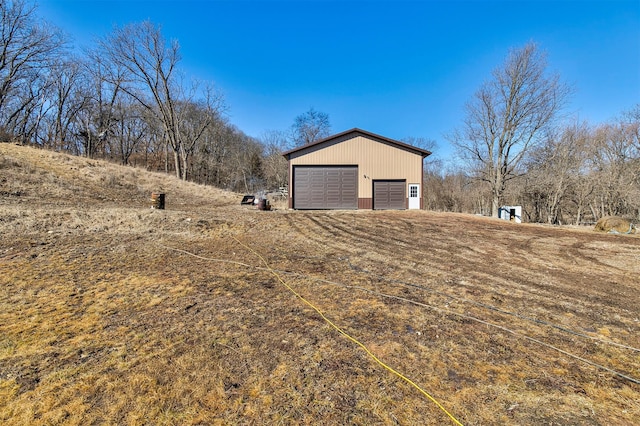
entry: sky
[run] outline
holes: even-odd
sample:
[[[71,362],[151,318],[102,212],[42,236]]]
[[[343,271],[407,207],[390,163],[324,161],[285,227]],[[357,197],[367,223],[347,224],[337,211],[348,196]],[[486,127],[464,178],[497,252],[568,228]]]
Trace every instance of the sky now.
[[[328,114],[333,134],[357,127],[392,139],[423,138],[435,141],[434,155],[445,160],[453,154],[445,136],[460,127],[465,116],[465,104],[503,62],[509,50],[533,41],[547,53],[548,68],[575,90],[564,112],[570,119],[596,124],[609,121],[640,102],[640,0],[578,1],[463,0],[365,1],[309,0],[287,1],[261,0],[38,0],[37,15],[65,31],[78,49],[95,45],[95,40],[106,36],[114,27],[149,20],[161,27],[164,37],[179,41],[182,57],[180,66],[187,76],[212,82],[224,93],[229,121],[249,136],[259,138],[269,131],[290,129],[296,117],[312,108]]]

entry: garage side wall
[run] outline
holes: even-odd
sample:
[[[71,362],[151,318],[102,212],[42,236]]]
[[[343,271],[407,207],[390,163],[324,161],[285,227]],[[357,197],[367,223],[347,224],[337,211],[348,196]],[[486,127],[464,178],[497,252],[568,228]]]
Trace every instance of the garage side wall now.
[[[374,140],[362,135],[346,135],[327,142],[292,153],[289,158],[289,175],[291,180],[293,175],[293,167],[301,165],[358,165],[358,208],[369,209],[373,207],[373,180],[404,180],[408,183],[422,183],[422,155],[402,149],[382,140]],[[292,181],[289,188],[293,187]],[[291,196],[296,197],[294,192]],[[290,199],[290,208],[292,203]]]

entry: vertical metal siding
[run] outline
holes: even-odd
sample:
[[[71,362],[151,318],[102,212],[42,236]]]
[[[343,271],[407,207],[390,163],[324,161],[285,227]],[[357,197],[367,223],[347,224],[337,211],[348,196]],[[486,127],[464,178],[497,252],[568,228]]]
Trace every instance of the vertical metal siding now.
[[[404,150],[386,143],[359,135],[355,137],[348,135],[334,141],[297,152],[290,157],[290,166],[293,170],[294,166],[305,165],[333,165],[358,164],[357,179],[358,198],[372,198],[372,180],[377,179],[393,180],[400,179],[410,182],[422,182],[422,173],[423,159],[421,155]]]

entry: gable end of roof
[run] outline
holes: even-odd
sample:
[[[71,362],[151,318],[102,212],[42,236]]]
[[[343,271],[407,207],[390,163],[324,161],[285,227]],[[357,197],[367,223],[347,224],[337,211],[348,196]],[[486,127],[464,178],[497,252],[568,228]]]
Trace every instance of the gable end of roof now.
[[[379,135],[358,128],[355,128],[339,133],[317,141],[316,141],[287,151],[281,154],[289,160],[290,155],[299,151],[325,143],[342,137],[351,134],[359,134],[375,140],[376,139],[384,143],[388,143],[398,148],[403,149],[422,155],[423,158],[431,155],[431,152],[402,142]]]

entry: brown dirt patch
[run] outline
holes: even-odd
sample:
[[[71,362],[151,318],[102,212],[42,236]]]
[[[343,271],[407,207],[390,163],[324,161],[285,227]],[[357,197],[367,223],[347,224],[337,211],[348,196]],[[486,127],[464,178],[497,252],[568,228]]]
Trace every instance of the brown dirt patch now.
[[[417,383],[464,424],[555,424],[628,425],[640,418],[640,385],[614,373],[640,380],[640,237],[600,234],[590,230],[519,224],[466,215],[418,211],[264,212],[240,205],[241,196],[177,181],[164,175],[0,143],[0,422],[9,424],[447,424],[450,420],[417,390],[375,363],[364,351],[338,333],[284,287],[255,254],[236,242],[236,238],[260,254],[285,282],[318,307],[332,321],[365,344],[379,358]],[[151,210],[149,196],[154,190],[167,193],[167,210]]]

